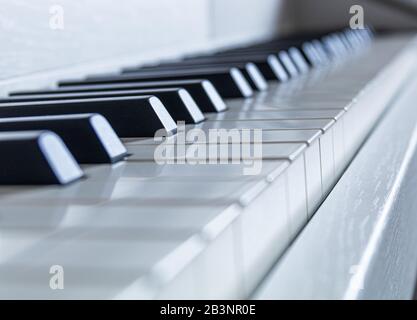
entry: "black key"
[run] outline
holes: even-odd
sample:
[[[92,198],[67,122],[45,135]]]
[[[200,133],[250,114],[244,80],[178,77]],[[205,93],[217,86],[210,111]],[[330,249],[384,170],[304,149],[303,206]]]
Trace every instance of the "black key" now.
[[[262,47],[246,48],[240,51],[227,52],[218,54],[217,56],[222,57],[234,56],[261,55],[277,55],[283,48],[279,48],[271,46],[272,47]],[[304,62],[308,64],[308,68],[314,65],[313,62],[307,52],[304,51],[304,44],[300,44],[300,46],[292,46],[284,48],[290,51],[292,58],[296,58],[293,54],[295,51],[297,56],[297,62],[301,58]],[[301,57],[298,56],[301,55]]]
[[[325,61],[330,62],[332,58],[331,53],[328,51],[327,51],[325,46],[323,42],[319,40],[316,39],[311,42],[313,46],[317,53],[318,54],[319,54],[323,61]]]
[[[310,56],[311,56],[315,59],[316,65],[324,65],[328,64],[331,60],[331,57],[325,49],[325,48],[322,42],[316,39],[315,39],[310,42],[304,44],[304,52],[309,52]]]
[[[79,179],[84,175],[78,164],[58,135],[49,131],[24,131],[20,132],[0,132],[0,185],[19,185],[26,184],[30,185],[51,184],[67,184]]]
[[[0,119],[0,132],[13,131],[47,130],[56,133],[64,142],[75,158],[80,163],[114,163],[124,158],[128,154],[126,149],[110,125],[104,117],[98,114],[83,114],[79,115],[47,116],[4,118]]]
[[[325,64],[326,62],[323,57],[321,52],[319,52],[313,42],[305,42],[302,46],[302,52],[311,66],[315,67],[320,66]]]
[[[354,48],[350,42],[346,34],[342,32],[343,33],[339,33],[339,37],[341,40],[343,44],[346,48],[348,51],[349,52],[354,52]]]
[[[133,83],[121,83],[115,84],[93,85],[71,86],[62,87],[52,90],[22,91],[9,93],[10,96],[39,95],[48,95],[68,93],[97,92],[128,90],[140,90],[150,88],[175,88],[180,87],[187,90],[203,112],[221,112],[227,109],[224,102],[211,82],[207,80],[180,80],[176,81],[145,82]]]
[[[0,99],[0,103],[11,102],[41,101],[50,100],[64,100],[81,99],[96,98],[115,97],[146,96],[153,95],[160,99],[168,111],[171,116],[176,122],[183,121],[188,124],[194,124],[202,122],[204,120],[204,116],[194,100],[186,90],[181,88],[170,88],[168,89],[155,89],[133,90],[98,92],[58,93],[47,95],[38,95],[16,96],[4,99]]]
[[[153,96],[144,96],[142,97],[126,97],[102,98],[78,100],[61,100],[32,102],[10,103],[5,103],[0,105],[0,118],[54,115],[82,114],[89,113],[98,113],[104,116],[109,122],[119,137],[153,137],[156,131],[163,129],[169,134],[176,133],[176,124],[160,100]]]
[[[295,66],[291,58],[285,50],[281,50],[276,54],[271,54],[267,55],[263,54],[258,55],[254,55],[251,53],[245,54],[241,52],[235,53],[216,56],[217,59],[236,59],[250,61],[256,61],[257,57],[263,57],[264,61],[266,57],[272,57],[272,65],[274,65],[275,75],[278,71],[279,66],[284,67],[285,72],[287,76],[293,77],[298,76],[298,70]],[[284,78],[279,77],[278,79],[282,81],[286,81],[284,75]],[[265,78],[269,79],[264,73]],[[268,65],[271,66],[271,63]]]
[[[278,53],[278,56],[280,60],[287,72],[291,77],[296,77],[299,75],[299,71],[297,68],[288,52],[284,50],[283,50]]]
[[[270,47],[259,47],[257,48],[247,48],[241,49],[234,51],[230,51],[220,52],[215,54],[214,57],[223,57],[244,56],[260,56],[275,55],[284,48]]]
[[[272,56],[277,59],[277,62],[275,62],[275,66],[276,65],[282,66],[285,71],[288,77],[289,76],[294,76],[293,71],[295,70],[288,68],[288,64],[293,64],[291,58],[287,53],[285,50],[281,50],[277,53],[271,53],[267,55]],[[246,54],[242,53],[238,53],[237,55],[244,58],[249,59],[254,54],[250,52]],[[282,54],[286,55],[284,60]],[[290,60],[291,61],[286,60],[287,56]],[[226,57],[230,57],[233,55],[229,55]],[[298,71],[298,69],[294,69],[297,71]]]
[[[263,50],[273,50],[269,52],[275,54],[282,50],[286,50],[291,47],[300,47],[303,42],[308,40],[308,38],[304,39],[296,39],[282,40],[280,39],[254,45],[244,47],[240,47],[227,50],[220,51],[214,54],[217,55],[223,55],[232,53],[232,54],[248,52],[254,52],[258,51],[259,52]]]
[[[300,50],[296,47],[292,47],[288,49],[288,53],[298,70],[301,74],[304,74],[308,72],[311,65],[309,61],[306,58],[302,51]]]
[[[319,38],[326,33],[314,33],[302,36],[295,37],[283,38],[273,39],[269,41],[243,47],[234,48],[219,52],[232,52],[244,50],[249,49],[253,49],[260,48],[258,49],[267,48],[273,48],[278,50],[278,51],[282,50],[286,50],[291,47],[299,47],[307,41],[311,41],[312,39]]]
[[[258,69],[255,64],[251,63],[230,63],[200,64],[194,64],[190,65],[179,62],[177,64],[161,65],[149,67],[135,68],[130,68],[124,69],[123,73],[129,73],[137,71],[141,72],[142,71],[169,71],[188,70],[192,70],[196,68],[201,69],[209,69],[221,67],[234,67],[239,69],[242,73],[248,82],[251,86],[253,90],[258,91],[264,91],[268,89],[268,85],[265,79]]]
[[[336,42],[335,42],[333,37],[329,35],[325,36],[321,39],[321,42],[325,51],[331,58],[332,59],[336,59],[340,58],[341,54],[340,47],[339,48]]]
[[[221,68],[208,71],[204,70],[200,71],[196,70],[185,72],[148,72],[134,73],[122,75],[104,76],[92,76],[84,80],[66,81],[59,82],[59,86],[87,85],[96,84],[104,84],[121,83],[138,82],[161,81],[173,80],[204,79],[211,81],[222,97],[227,98],[251,97],[253,95],[253,91],[240,71],[236,68]]]
[[[288,75],[275,54],[253,54],[246,55],[234,54],[227,56],[217,56],[203,57],[191,58],[184,61],[190,64],[192,63],[196,64],[209,63],[242,63],[249,62],[253,63],[257,66],[259,70],[266,80],[271,81],[278,80],[284,82],[288,80]]]

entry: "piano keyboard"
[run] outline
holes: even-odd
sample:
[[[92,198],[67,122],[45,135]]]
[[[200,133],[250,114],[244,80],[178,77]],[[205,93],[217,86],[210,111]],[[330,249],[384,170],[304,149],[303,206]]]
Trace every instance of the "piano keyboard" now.
[[[14,92],[0,101],[0,149],[5,156],[1,158],[0,189],[1,198],[0,223],[1,233],[0,298],[72,298],[151,299],[248,298],[274,264],[309,220],[335,184],[382,115],[390,100],[405,81],[415,60],[402,52],[408,41],[395,39],[374,39],[370,30],[356,31],[347,30],[316,39],[300,39],[270,42],[156,65],[125,68],[120,74],[88,76],[84,79],[60,81],[56,89]],[[261,154],[239,154],[238,160],[232,157],[234,145],[227,140],[213,142],[196,140],[196,133],[209,134],[213,130],[261,130],[261,142],[253,136],[240,142],[238,147],[260,148]],[[65,290],[51,290],[49,283],[51,266],[61,265],[65,271]],[[161,144],[152,137],[161,130],[167,136],[165,164],[156,163],[155,155]],[[200,147],[226,149],[229,153],[192,153]],[[249,164],[259,170],[254,174],[245,174]]]

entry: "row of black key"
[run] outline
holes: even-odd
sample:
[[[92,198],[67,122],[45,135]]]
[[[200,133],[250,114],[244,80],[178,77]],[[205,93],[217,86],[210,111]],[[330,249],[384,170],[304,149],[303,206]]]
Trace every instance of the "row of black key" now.
[[[307,72],[310,68],[326,64],[353,50],[358,45],[367,43],[372,35],[368,30],[355,32],[349,31],[329,35],[319,40],[306,41],[302,40],[274,41],[249,47],[220,52],[210,56],[188,57],[182,60],[154,66],[143,66],[122,70],[121,74],[92,76],[80,80],[60,82],[58,89],[20,92],[11,93],[9,97],[0,100],[0,148],[2,150],[0,184],[65,184],[84,176],[77,163],[112,163],[123,159],[128,155],[119,137],[153,137],[158,130],[163,130],[168,134],[176,134],[176,122],[183,121],[191,125],[204,121],[204,112],[221,112],[227,109],[222,98],[249,98],[256,92],[268,89],[268,81],[285,81],[300,74]]]

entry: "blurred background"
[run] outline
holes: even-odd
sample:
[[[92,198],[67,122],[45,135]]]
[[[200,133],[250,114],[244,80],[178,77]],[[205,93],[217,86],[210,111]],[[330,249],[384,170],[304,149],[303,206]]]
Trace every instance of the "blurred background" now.
[[[412,29],[417,27],[417,0],[216,0],[125,0],[116,2],[112,0],[86,0],[82,1],[66,0],[0,0],[0,26],[1,30],[0,71],[0,81],[37,72],[114,58],[135,56],[135,61],[154,59],[265,39],[277,34],[282,36],[297,33],[313,32],[333,29],[346,26],[350,18],[349,8],[353,5],[362,5],[365,13],[365,22],[380,30]]]

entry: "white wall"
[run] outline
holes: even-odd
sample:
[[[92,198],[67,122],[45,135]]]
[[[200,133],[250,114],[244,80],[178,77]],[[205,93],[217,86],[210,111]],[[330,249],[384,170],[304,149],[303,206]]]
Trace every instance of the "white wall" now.
[[[9,0],[0,0],[0,79],[42,70],[112,57],[125,54],[134,54],[145,53],[160,47],[179,46],[202,41],[208,37],[208,31],[207,0],[123,0],[119,1],[111,0]],[[64,30],[54,30],[50,28],[49,23],[52,16],[49,12],[50,7],[56,4],[61,5],[64,10]]]

